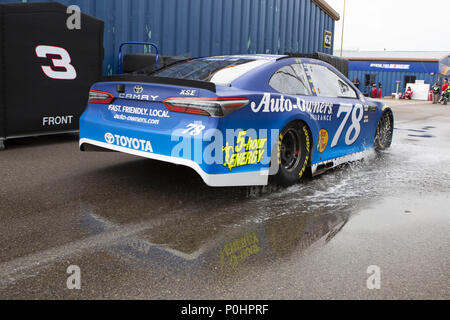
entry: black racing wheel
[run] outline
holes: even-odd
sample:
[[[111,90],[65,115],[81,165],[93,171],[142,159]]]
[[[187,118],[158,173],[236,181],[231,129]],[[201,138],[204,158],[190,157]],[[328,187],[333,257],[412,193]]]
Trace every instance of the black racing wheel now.
[[[375,139],[374,143],[374,147],[376,151],[382,151],[388,149],[392,145],[394,126],[394,120],[392,112],[388,110],[384,112],[380,119],[377,127]]]
[[[301,122],[297,121],[289,124],[284,128],[279,137],[278,156],[278,171],[275,177],[275,182],[280,185],[286,187],[291,186],[301,181],[305,174],[310,162],[312,140],[309,128]]]

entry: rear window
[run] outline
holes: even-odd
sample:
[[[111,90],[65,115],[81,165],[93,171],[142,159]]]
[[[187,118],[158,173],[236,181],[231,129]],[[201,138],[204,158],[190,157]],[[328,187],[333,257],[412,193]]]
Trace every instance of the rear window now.
[[[225,69],[243,65],[254,61],[254,60],[247,59],[215,58],[203,58],[188,61],[169,66],[159,70],[151,75],[155,77],[162,77],[182,79],[189,80],[206,81],[210,82],[216,74]]]

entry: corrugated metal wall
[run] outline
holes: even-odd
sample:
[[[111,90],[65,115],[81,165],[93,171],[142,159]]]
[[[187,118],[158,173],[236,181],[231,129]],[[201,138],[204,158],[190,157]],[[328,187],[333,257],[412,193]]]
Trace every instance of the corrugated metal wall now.
[[[117,71],[117,52],[119,44],[125,41],[151,41],[159,45],[163,55],[183,55],[192,57],[228,54],[259,53],[275,53],[296,52],[309,53],[319,51],[332,54],[332,49],[325,49],[323,43],[324,31],[328,30],[334,33],[334,20],[310,0],[59,0],[58,2],[68,5],[74,4],[79,5],[83,12],[94,16],[105,21],[105,53],[104,72],[109,74]],[[14,1],[0,0],[0,2],[39,2],[37,1]]]
[[[383,96],[391,96],[391,94],[396,92],[397,82],[395,81],[401,81],[399,87],[399,91],[404,92],[404,88],[405,84],[404,82],[405,76],[416,76],[416,80],[424,80],[428,84],[433,85],[437,80],[438,76],[437,74],[433,75],[429,73],[417,72],[403,72],[381,71],[363,71],[349,70],[349,79],[352,80],[356,77],[360,80],[360,90],[363,92],[367,91],[368,88],[364,86],[365,84],[365,74],[376,74],[376,82],[382,84]]]

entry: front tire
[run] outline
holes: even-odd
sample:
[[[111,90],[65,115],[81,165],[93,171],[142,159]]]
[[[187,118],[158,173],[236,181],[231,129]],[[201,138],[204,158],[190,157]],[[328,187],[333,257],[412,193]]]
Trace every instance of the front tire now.
[[[308,168],[310,160],[312,140],[309,128],[304,123],[296,121],[289,124],[285,127],[279,137],[278,156],[278,171],[275,177],[275,182],[279,185],[286,187],[292,186],[302,180]]]
[[[377,127],[376,134],[374,142],[374,147],[376,151],[383,151],[391,147],[393,139],[394,121],[393,115],[391,111],[385,111],[381,117]]]

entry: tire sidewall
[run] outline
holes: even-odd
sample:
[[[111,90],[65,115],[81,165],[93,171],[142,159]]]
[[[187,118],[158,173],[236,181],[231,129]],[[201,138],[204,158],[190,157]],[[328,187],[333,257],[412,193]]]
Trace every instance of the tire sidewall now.
[[[382,115],[377,125],[375,140],[374,142],[376,151],[383,151],[391,147],[393,139],[393,130],[394,132],[393,123],[393,116],[392,112],[388,111],[385,111]],[[379,132],[379,128],[382,124],[382,122],[386,114],[389,114],[390,118],[389,119],[391,123],[390,124],[390,140],[384,143],[383,144],[380,140]]]
[[[276,183],[282,186],[286,187],[291,186],[301,181],[305,174],[310,161],[312,144],[312,138],[308,127],[304,123],[300,122],[292,122],[287,125],[282,131],[279,137],[278,148],[278,170],[277,174],[275,178]],[[300,145],[301,151],[301,157],[299,162],[296,168],[292,172],[286,170],[281,164],[281,147],[283,139],[286,133],[293,128],[299,132]]]

